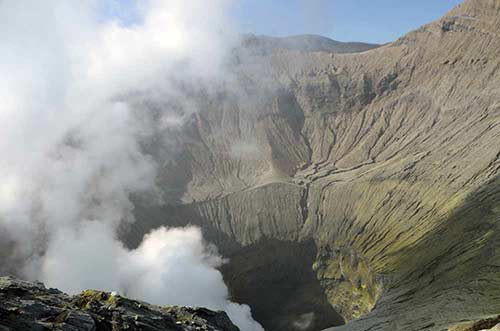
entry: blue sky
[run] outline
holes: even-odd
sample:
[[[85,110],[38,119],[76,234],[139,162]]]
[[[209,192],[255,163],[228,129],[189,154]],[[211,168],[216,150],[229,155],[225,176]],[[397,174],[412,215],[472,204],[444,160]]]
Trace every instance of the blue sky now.
[[[233,14],[243,32],[279,36],[299,34],[318,34],[342,41],[359,41],[379,43],[389,42],[422,25],[438,18],[457,5],[463,0],[239,0],[233,9]]]
[[[232,0],[233,5],[229,13],[231,17],[239,26],[240,32],[280,36],[303,34],[318,34],[342,41],[359,41],[377,43],[383,43],[395,40],[406,33],[441,17],[448,11],[464,0]],[[120,17],[125,24],[132,23],[138,19],[137,4],[141,0],[108,0],[100,2],[100,9],[104,19],[111,17]]]

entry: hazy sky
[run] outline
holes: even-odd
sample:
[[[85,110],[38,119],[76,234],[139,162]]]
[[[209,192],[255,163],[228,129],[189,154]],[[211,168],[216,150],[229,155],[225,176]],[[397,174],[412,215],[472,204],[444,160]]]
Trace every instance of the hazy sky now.
[[[240,24],[243,32],[248,32],[278,36],[309,33],[322,35],[342,41],[360,41],[382,43],[394,40],[411,30],[440,17],[455,6],[462,2],[462,0],[241,0],[236,2],[234,13],[236,19]]]

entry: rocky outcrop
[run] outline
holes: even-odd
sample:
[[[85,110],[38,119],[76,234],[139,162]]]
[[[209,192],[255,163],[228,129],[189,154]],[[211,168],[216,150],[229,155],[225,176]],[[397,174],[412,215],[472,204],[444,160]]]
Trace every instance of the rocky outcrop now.
[[[235,258],[248,247],[265,246],[272,240],[295,243],[314,242],[316,253],[309,265],[329,303],[348,323],[338,330],[445,330],[458,324],[490,318],[500,312],[500,153],[500,0],[468,0],[440,20],[427,25],[390,44],[361,53],[343,54],[276,49],[236,61],[235,74],[238,87],[205,100],[200,104],[203,109],[185,129],[186,141],[178,158],[181,168],[166,167],[161,171],[176,179],[170,182],[166,174],[160,184],[177,194],[164,205],[156,206],[139,203],[136,210],[137,225],[125,237],[132,246],[148,229],[161,225],[197,224],[203,227],[206,237],[217,244],[225,255]],[[244,269],[251,275],[258,275],[267,269],[253,269],[245,260],[233,258],[225,270],[227,282],[251,287],[252,282],[235,282],[236,270]],[[271,296],[268,287],[257,290],[230,285],[234,297],[260,303]],[[262,254],[278,263],[284,252],[271,249]],[[312,313],[304,306],[303,311],[295,310],[297,316]],[[265,325],[278,325],[276,321],[259,320]],[[286,306],[296,299],[291,297],[281,303]],[[332,317],[331,326],[343,323]],[[310,284],[296,284],[306,291]]]
[[[496,331],[500,330],[500,315],[498,316],[470,323],[464,323],[449,330],[452,331]]]
[[[162,331],[205,330],[236,331],[240,330],[230,320],[224,312],[215,312],[203,308],[181,307],[174,306],[160,307],[129,299],[116,294],[89,290],[75,296],[69,296],[56,289],[47,289],[41,283],[35,284],[3,276],[0,280],[0,330],[5,331],[61,330],[66,331],[102,331],[121,330]]]

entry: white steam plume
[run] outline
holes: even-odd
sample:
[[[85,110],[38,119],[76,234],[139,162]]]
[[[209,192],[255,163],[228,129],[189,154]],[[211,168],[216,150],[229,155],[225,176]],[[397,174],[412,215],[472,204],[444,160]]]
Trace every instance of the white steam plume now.
[[[65,289],[72,294],[87,288],[109,290],[111,289],[133,298],[139,298],[154,304],[169,304],[174,305],[201,306],[216,310],[222,310],[228,313],[234,323],[244,330],[262,330],[261,326],[253,320],[248,306],[236,304],[227,300],[228,292],[221,275],[217,269],[224,261],[217,253],[214,247],[204,244],[200,229],[195,227],[169,229],[161,228],[147,235],[141,245],[136,249],[131,251],[124,248],[120,242],[114,238],[113,229],[101,222],[90,222],[83,225],[78,234],[72,232],[66,233],[53,241],[45,256],[43,271],[49,285],[56,285]],[[73,243],[68,246],[68,240]]]
[[[309,313],[306,313],[299,316],[297,320],[293,323],[295,329],[298,330],[306,330],[310,329],[311,325],[313,324],[316,317],[313,311]]]
[[[149,134],[145,119],[151,116],[138,100],[152,100],[169,105],[173,99],[186,111],[194,111],[192,104],[183,100],[184,92],[178,85],[204,85],[219,80],[231,38],[220,31],[231,31],[225,14],[228,4],[226,0],[153,0],[137,2],[138,19],[128,25],[103,17],[99,11],[104,1],[28,0],[0,0],[0,152],[2,156],[0,163],[0,271],[17,273],[31,279],[38,279],[72,293],[89,288],[121,291],[133,297],[159,304],[186,304],[226,310],[232,319],[247,331],[263,329],[251,319],[249,307],[231,303],[220,273],[215,269],[223,260],[204,243],[198,229],[160,229],[148,235],[136,250],[127,250],[116,238],[116,231],[122,222],[133,221],[130,194],[155,190],[156,164],[141,150],[140,137]],[[184,117],[178,110],[164,106],[158,121],[173,126],[181,124]]]

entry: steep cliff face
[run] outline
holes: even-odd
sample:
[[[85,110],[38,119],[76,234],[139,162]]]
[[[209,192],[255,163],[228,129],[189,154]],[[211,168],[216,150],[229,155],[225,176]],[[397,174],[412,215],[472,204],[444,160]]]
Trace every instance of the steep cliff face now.
[[[500,0],[468,0],[440,20],[425,26],[390,44],[361,53],[342,54],[275,49],[265,54],[254,54],[239,61],[235,70],[242,93],[227,91],[205,101],[205,110],[196,115],[185,132],[187,139],[175,168],[164,167],[163,172],[174,175],[175,182],[165,176],[162,186],[175,189],[177,202],[162,206],[138,206],[136,213],[138,221],[128,239],[132,243],[150,228],[163,224],[179,225],[189,223],[202,225],[208,239],[216,242],[227,256],[237,256],[246,249],[276,240],[286,243],[303,243],[313,239],[316,253],[311,261],[298,256],[314,274],[328,302],[349,323],[338,330],[443,330],[465,322],[487,318],[500,312],[500,99]],[[251,292],[252,282],[238,282],[235,273],[242,268],[251,278],[267,270],[252,270],[251,261],[234,258],[224,272],[236,299],[259,302],[271,294],[265,287]],[[284,253],[270,248],[259,252],[278,261]],[[295,316],[310,313],[307,307],[292,308]],[[261,316],[261,322],[268,326],[280,325]],[[334,317],[320,326],[343,323]],[[304,329],[316,330],[319,324],[310,324]]]

